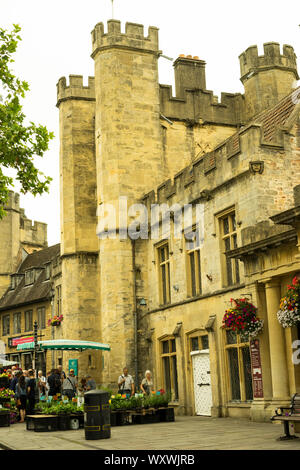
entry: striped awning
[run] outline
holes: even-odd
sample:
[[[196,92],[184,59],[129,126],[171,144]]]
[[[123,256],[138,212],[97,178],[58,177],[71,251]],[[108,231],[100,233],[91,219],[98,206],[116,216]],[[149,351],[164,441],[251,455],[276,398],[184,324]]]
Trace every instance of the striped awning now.
[[[96,342],[76,340],[63,340],[57,340],[47,340],[38,342],[40,349],[45,350],[76,350],[80,351],[92,349],[97,350],[105,350],[110,351],[110,345]],[[16,347],[18,351],[23,350],[34,350],[34,341],[29,343],[20,344]]]

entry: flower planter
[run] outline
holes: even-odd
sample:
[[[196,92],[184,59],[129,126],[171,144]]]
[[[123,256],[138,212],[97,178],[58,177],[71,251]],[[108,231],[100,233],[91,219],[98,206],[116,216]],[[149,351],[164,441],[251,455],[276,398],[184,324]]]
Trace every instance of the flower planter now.
[[[0,377],[0,390],[1,388],[5,388],[5,389],[9,387],[9,378],[7,377]]]
[[[62,414],[58,415],[58,429],[61,430],[70,430],[70,421],[71,417],[70,414]]]
[[[0,427],[9,427],[10,425],[10,411],[1,411],[0,414]]]
[[[27,416],[26,417],[26,429],[28,430],[32,430],[36,432],[45,432],[54,431],[58,430],[58,416],[52,415],[29,415]]]
[[[115,411],[111,411],[110,414],[110,421],[111,427],[114,426],[118,425],[116,424],[117,422],[117,412]]]
[[[157,412],[158,411],[154,412],[137,414],[133,414],[132,416],[132,420],[133,424],[145,424],[158,423],[159,421],[159,416]]]
[[[70,428],[74,430],[84,428],[84,414],[82,413],[74,413],[70,415]]]
[[[159,421],[162,422],[174,422],[175,420],[174,408],[170,407],[166,407],[168,408],[161,408],[157,410],[158,415],[159,417]]]

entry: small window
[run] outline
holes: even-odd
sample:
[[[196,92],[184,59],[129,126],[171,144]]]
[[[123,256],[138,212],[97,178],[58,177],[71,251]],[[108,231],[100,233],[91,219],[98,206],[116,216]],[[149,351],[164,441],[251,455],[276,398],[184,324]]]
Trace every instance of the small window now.
[[[169,246],[168,242],[158,247],[158,249],[159,275],[160,300],[160,304],[165,304],[170,303],[170,296],[171,298],[170,289],[170,263],[169,250]]]
[[[3,336],[6,336],[10,334],[10,315],[4,315],[2,318],[2,326]]]
[[[221,246],[221,250],[222,272],[223,282],[224,286],[229,286],[241,283],[240,282],[240,276],[239,261],[235,259],[232,259],[227,256],[227,252],[234,249],[238,247],[237,240],[237,235],[236,218],[235,211],[231,211],[222,216],[219,217],[220,232],[221,240],[220,239]]]
[[[42,307],[37,309],[38,317],[38,328],[41,329],[45,329],[46,327],[46,318],[45,307]]]
[[[198,336],[194,336],[190,338],[190,351],[196,351],[205,349],[209,349],[209,346],[208,335],[200,335]]]
[[[45,279],[48,280],[50,279],[51,272],[51,268],[50,264],[47,264],[45,268]]]
[[[25,312],[25,331],[32,331],[33,329],[33,311],[31,310]]]
[[[15,276],[12,275],[11,277],[11,281],[10,286],[11,290],[14,290],[16,286],[16,280]]]
[[[30,270],[25,272],[25,285],[27,286],[33,284],[34,280],[34,271],[32,270]]]
[[[237,335],[233,330],[226,330],[226,344],[225,348],[227,356],[227,373],[229,381],[231,400],[242,401],[251,401],[253,398],[251,362],[249,344],[249,337],[246,338],[241,335]]]
[[[164,386],[165,390],[171,394],[173,400],[178,400],[179,396],[178,389],[178,381],[177,364],[176,347],[176,343],[175,338],[170,338],[170,339],[162,341],[161,356],[162,360],[163,376]]]
[[[21,313],[15,313],[13,316],[13,333],[16,334],[21,333]]]
[[[201,279],[201,262],[200,245],[199,238],[196,234],[191,242],[189,235],[186,240],[187,256],[187,289],[189,297],[193,297],[201,294],[202,290]]]

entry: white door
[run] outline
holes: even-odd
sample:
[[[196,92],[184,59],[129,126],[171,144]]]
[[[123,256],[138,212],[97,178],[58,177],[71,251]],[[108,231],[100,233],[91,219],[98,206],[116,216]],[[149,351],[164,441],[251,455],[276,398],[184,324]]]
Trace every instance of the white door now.
[[[204,350],[200,351],[195,351],[191,353],[193,370],[194,386],[195,409],[196,415],[211,416],[212,398],[211,384],[210,367],[209,354],[209,350]]]

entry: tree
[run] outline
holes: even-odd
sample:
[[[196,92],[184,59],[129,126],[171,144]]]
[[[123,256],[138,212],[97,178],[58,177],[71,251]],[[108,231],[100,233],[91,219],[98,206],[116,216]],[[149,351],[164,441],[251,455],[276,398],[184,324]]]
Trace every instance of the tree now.
[[[35,167],[34,160],[36,156],[43,157],[46,150],[48,150],[49,142],[54,136],[53,132],[49,132],[45,126],[37,125],[30,121],[28,126],[24,122],[26,117],[22,111],[22,107],[20,100],[25,97],[25,93],[29,90],[29,86],[26,81],[22,81],[14,75],[10,69],[10,64],[14,62],[13,55],[16,51],[18,43],[21,39],[19,35],[21,29],[19,25],[14,25],[11,32],[0,28],[0,85],[2,96],[0,96],[0,219],[5,215],[4,207],[8,200],[9,192],[9,188],[13,187],[13,178],[6,176],[3,172],[4,168],[16,170],[16,179],[20,182],[21,188],[21,193],[25,194],[29,192],[34,195],[41,194],[49,191],[49,185],[52,178],[46,176]]]

